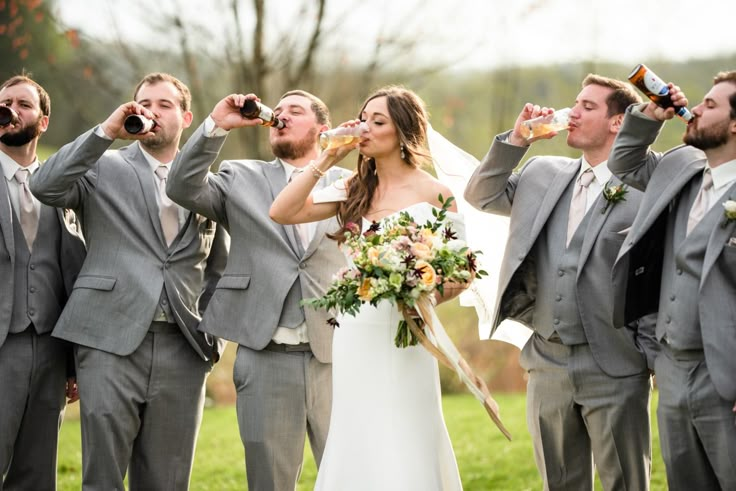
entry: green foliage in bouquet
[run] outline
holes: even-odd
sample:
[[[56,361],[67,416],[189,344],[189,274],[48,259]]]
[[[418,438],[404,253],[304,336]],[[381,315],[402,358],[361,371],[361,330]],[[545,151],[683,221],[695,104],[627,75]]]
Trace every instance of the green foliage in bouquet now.
[[[477,269],[477,256],[480,252],[470,250],[464,240],[458,238],[451,222],[447,222],[447,212],[455,198],[449,197],[446,201],[441,194],[438,198],[443,207],[432,209],[433,219],[419,225],[407,211],[400,212],[397,217],[373,223],[363,234],[359,225],[354,223],[348,224],[345,242],[340,246],[351,261],[351,266],[343,268],[334,275],[332,283],[323,297],[303,300],[302,304],[315,308],[355,316],[365,302],[376,307],[381,300],[389,300],[403,311],[413,310],[418,299],[424,295],[444,294],[447,283],[468,284],[476,277],[486,276],[487,272]],[[418,340],[411,332],[405,320],[400,320],[395,340],[396,347],[416,346]],[[337,328],[338,322],[333,318],[329,322]]]

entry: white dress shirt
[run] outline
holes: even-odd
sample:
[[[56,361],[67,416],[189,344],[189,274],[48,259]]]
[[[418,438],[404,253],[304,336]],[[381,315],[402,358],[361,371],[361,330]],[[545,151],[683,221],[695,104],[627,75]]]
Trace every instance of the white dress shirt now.
[[[0,161],[7,185],[8,192],[10,200],[17,217],[20,216],[20,192],[21,184],[14,178],[17,170],[24,168],[9,156],[0,150]],[[40,163],[38,159],[25,168],[29,171],[29,177],[40,167]],[[40,217],[40,203],[34,196],[33,200],[35,207],[36,216]]]

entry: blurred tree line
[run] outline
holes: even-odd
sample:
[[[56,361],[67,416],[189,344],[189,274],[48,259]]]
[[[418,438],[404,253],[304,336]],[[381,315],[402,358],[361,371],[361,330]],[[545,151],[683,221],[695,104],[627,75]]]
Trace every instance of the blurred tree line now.
[[[221,25],[206,26],[200,18],[185,18],[180,7],[185,0],[173,0],[167,4],[136,1],[127,2],[125,7],[139,11],[139,21],[151,34],[151,39],[133,40],[126,38],[126,26],[115,23],[112,35],[100,40],[62,24],[57,14],[58,0],[0,0],[0,58],[2,62],[2,79],[26,71],[49,91],[52,101],[51,125],[41,142],[52,148],[63,145],[104,119],[120,104],[131,99],[134,86],[149,71],[165,71],[173,74],[189,85],[193,96],[194,124],[185,137],[200,123],[219,99],[232,92],[255,93],[268,105],[274,105],[284,91],[298,87],[319,95],[331,108],[334,125],[357,116],[362,101],[374,89],[385,84],[402,84],[416,91],[427,103],[433,127],[461,148],[481,159],[495,135],[511,127],[524,103],[530,102],[559,108],[572,105],[585,75],[592,72],[624,80],[633,67],[591,60],[574,64],[538,66],[509,66],[491,70],[459,73],[452,70],[456,61],[442,47],[458,41],[438,37],[421,17],[421,1],[410,17],[387,20],[375,39],[361,39],[372,44],[371,55],[356,61],[342,41],[337,26],[326,22],[326,9],[338,9],[348,16],[359,3],[318,0],[300,1],[297,25],[289,24],[276,34],[279,43],[269,43],[266,31],[270,19],[281,14],[278,5],[261,0],[217,0],[201,6],[220,10]],[[474,312],[454,305],[442,306],[440,313],[460,349],[495,390],[524,389],[517,349],[498,343],[478,343]],[[736,68],[736,49],[730,57],[685,61],[643,60],[665,80],[675,80],[696,103],[709,88],[712,76],[719,71]],[[269,158],[266,130],[234,131],[220,156],[224,158]],[[220,364],[210,381],[218,400],[232,396],[229,363]],[[576,156],[561,137],[533,145],[528,155],[547,153]],[[685,126],[676,121],[667,125],[656,146],[662,151],[678,144]],[[176,40],[178,51],[157,49],[153,33],[163,33]],[[443,385],[447,390],[458,387],[454,375],[443,371]],[[430,60],[418,56],[419,45],[437,52]],[[535,8],[535,0],[525,0],[527,14]],[[94,2],[86,7],[99,18]]]

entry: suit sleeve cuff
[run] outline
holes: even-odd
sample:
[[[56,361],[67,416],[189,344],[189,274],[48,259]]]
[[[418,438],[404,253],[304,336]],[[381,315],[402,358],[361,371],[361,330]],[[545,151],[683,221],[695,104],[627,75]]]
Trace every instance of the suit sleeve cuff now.
[[[214,121],[211,116],[207,116],[204,122],[203,131],[204,136],[209,138],[222,137],[228,135],[229,131],[221,128],[217,127]]]

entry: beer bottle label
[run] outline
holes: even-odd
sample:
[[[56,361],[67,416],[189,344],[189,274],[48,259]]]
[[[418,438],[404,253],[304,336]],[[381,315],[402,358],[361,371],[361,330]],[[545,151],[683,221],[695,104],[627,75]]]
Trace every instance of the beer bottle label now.
[[[662,96],[667,95],[669,91],[667,84],[657,77],[647,74],[643,80],[645,85],[648,90],[654,94]]]

